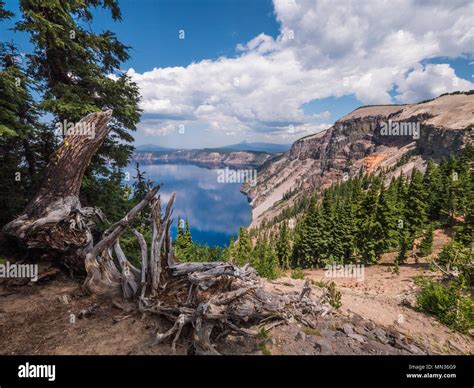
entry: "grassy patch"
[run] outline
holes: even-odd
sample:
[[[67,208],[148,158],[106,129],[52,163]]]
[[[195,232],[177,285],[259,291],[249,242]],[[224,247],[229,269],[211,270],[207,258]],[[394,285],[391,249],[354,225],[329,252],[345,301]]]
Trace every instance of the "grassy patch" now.
[[[296,268],[292,270],[291,274],[291,278],[294,279],[304,279],[305,276],[303,270],[300,268]]]
[[[267,340],[269,337],[269,331],[264,328],[261,328],[257,334],[257,338],[261,340]]]
[[[261,342],[263,343],[259,343],[258,346],[259,350],[261,351],[263,355],[271,355],[271,351],[268,348],[265,343]]]
[[[318,329],[306,327],[303,330],[303,332],[307,335],[312,336],[316,336],[320,337],[322,336],[320,331]]]

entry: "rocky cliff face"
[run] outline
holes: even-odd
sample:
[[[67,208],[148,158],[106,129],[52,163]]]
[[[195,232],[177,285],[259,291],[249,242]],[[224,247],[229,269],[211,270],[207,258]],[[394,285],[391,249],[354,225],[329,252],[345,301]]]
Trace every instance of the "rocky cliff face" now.
[[[474,111],[474,94],[456,94],[443,96],[428,102],[409,105],[376,106],[362,107],[341,118],[329,129],[323,132],[305,137],[295,142],[287,153],[266,163],[259,172],[256,187],[244,186],[243,190],[252,202],[253,216],[252,226],[256,226],[265,218],[269,219],[280,213],[284,208],[306,193],[318,191],[325,188],[342,179],[356,175],[361,171],[374,172],[390,169],[389,177],[402,172],[408,175],[414,167],[423,169],[427,159],[437,160],[442,157],[458,151],[469,141],[473,141]],[[405,165],[397,166],[397,161],[410,150],[415,155]],[[289,199],[283,200],[285,193],[292,191]]]
[[[248,168],[256,168],[260,166],[270,159],[272,155],[264,152],[242,151],[226,151],[188,150],[179,150],[170,152],[135,152],[132,158],[137,161],[156,162],[183,163],[191,163],[210,168],[226,167],[239,169]]]

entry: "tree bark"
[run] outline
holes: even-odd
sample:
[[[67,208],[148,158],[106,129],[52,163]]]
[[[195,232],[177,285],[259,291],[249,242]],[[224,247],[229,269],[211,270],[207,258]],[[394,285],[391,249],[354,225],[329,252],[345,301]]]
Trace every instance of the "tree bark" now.
[[[29,203],[22,214],[12,221],[4,226],[3,231],[28,248],[36,248],[73,254],[79,249],[86,249],[92,245],[92,235],[90,229],[96,216],[101,218],[102,214],[99,209],[81,206],[79,199],[79,192],[84,173],[91,159],[103,142],[109,132],[107,124],[112,115],[112,111],[91,113],[81,120],[75,127],[93,129],[93,133],[81,134],[76,130],[66,137],[58,149],[51,158],[46,170],[43,182],[38,192]]]

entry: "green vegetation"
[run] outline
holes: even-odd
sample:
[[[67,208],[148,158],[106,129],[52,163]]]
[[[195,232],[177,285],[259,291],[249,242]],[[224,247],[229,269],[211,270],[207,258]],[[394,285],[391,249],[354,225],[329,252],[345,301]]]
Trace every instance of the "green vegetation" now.
[[[334,282],[332,282],[327,286],[329,299],[329,304],[336,309],[338,309],[342,306],[341,297],[341,292],[337,290],[336,286]]]
[[[257,345],[258,349],[262,352],[263,355],[271,355],[271,353],[266,344],[269,339],[270,339],[269,332],[263,328],[262,328],[258,331],[257,335],[257,339],[258,341]]]
[[[320,194],[302,200],[293,207],[287,209],[275,220],[268,221],[259,228],[251,231],[257,238],[253,250],[245,231],[241,251],[245,248],[246,256],[241,255],[240,260],[247,262],[254,260],[252,253],[261,250],[260,244],[271,244],[275,242],[279,268],[286,269],[288,261],[292,278],[299,279],[304,278],[303,268],[318,268],[334,264],[362,263],[368,265],[376,263],[384,252],[399,250],[392,272],[399,275],[400,267],[404,262],[409,251],[413,248],[415,239],[421,238],[418,254],[423,257],[432,253],[434,226],[454,227],[455,239],[443,249],[436,261],[438,267],[447,272],[457,271],[458,275],[438,282],[427,279],[420,280],[422,290],[418,298],[418,308],[437,317],[440,321],[464,332],[473,328],[473,306],[471,297],[473,278],[473,255],[471,249],[474,232],[474,174],[472,168],[474,149],[473,145],[468,145],[459,156],[451,156],[443,159],[439,164],[429,161],[425,173],[414,170],[409,178],[402,175],[391,180],[387,186],[383,184],[384,171],[380,176],[363,174],[331,187]],[[335,307],[340,306],[340,294],[334,286],[323,283],[330,293],[331,304]],[[288,220],[297,218],[297,224],[292,230],[288,226]],[[273,235],[271,239],[262,239],[262,235]],[[404,159],[409,160],[410,154]]]
[[[210,247],[210,246],[193,242],[190,229],[189,223],[187,219],[185,221],[178,216],[177,231],[177,235],[174,242],[175,254],[178,260],[182,262],[202,262],[225,261],[226,250],[217,246]]]
[[[276,245],[276,252],[278,259],[279,267],[285,270],[290,268],[291,250],[290,238],[287,223],[286,221],[283,221],[280,228],[279,233],[278,239]]]
[[[291,278],[294,279],[304,279],[305,275],[304,276],[304,271],[300,268],[296,268],[292,270],[291,274]]]
[[[422,289],[420,293],[417,297],[417,306],[420,310],[433,315],[441,322],[459,331],[466,332],[474,328],[474,305],[470,296],[462,292],[457,282],[440,283],[426,279],[420,282]]]
[[[458,235],[462,235],[464,244],[468,244],[472,239],[473,185],[473,173],[470,167],[472,160],[472,146],[467,146],[460,156],[444,158],[439,165],[429,161],[425,175],[415,169],[409,178],[402,175],[391,180],[387,186],[383,184],[383,176],[367,175],[360,175],[341,183],[337,183],[319,195],[310,198],[308,207],[300,213],[295,229],[287,231],[285,219],[280,222],[280,234],[289,236],[286,244],[291,246],[290,268],[312,268],[335,264],[360,263],[369,265],[377,262],[383,253],[399,249],[398,263],[403,263],[416,238],[423,237],[420,247],[422,254],[429,254],[432,242],[433,222],[443,226],[455,226]],[[254,233],[264,233],[265,229],[261,228]]]
[[[421,287],[421,291],[417,298],[417,309],[433,315],[441,322],[457,330],[464,332],[474,329],[474,305],[471,295],[472,289],[474,282],[474,265],[473,254],[470,248],[465,246],[455,239],[444,247],[435,261],[436,265],[445,275],[443,279],[439,282],[424,278],[417,279]]]
[[[427,229],[419,247],[419,254],[421,257],[425,257],[431,254],[432,253],[433,237],[433,229],[434,229],[432,225],[430,225]]]

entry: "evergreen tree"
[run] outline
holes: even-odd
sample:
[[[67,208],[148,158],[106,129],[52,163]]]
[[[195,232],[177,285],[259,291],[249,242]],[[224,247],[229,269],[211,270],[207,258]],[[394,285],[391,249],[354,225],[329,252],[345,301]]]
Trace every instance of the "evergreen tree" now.
[[[2,21],[4,19],[8,19],[15,15],[13,13],[5,9],[5,1],[1,0],[0,1],[0,21]]]
[[[179,215],[178,214],[177,227],[177,235],[174,243],[175,251],[178,252],[182,252],[185,246],[184,232],[182,224],[183,221]]]
[[[138,162],[135,165],[136,176],[134,177],[135,181],[133,185],[133,199],[134,203],[139,203],[145,196],[151,188],[151,181],[145,177],[145,172],[140,171],[140,166]]]
[[[242,266],[252,261],[252,244],[248,232],[245,228],[241,227],[239,231],[239,236],[237,245],[236,249],[235,260],[235,265]]]
[[[276,246],[276,252],[278,259],[280,267],[285,270],[290,268],[291,250],[289,235],[289,233],[286,221],[283,221],[280,227],[279,234]]]
[[[294,257],[293,261],[296,267],[301,268],[309,268],[317,266],[320,264],[320,256],[324,249],[324,237],[322,233],[323,229],[323,216],[320,207],[317,203],[317,199],[314,197],[311,201],[311,203],[307,213],[303,219],[297,227],[295,240]]]
[[[190,261],[197,260],[194,256],[198,254],[203,255],[208,255],[202,247],[198,247],[193,243],[188,220],[186,217],[184,229],[183,226],[183,219],[178,215],[177,232],[177,236],[174,243],[175,251],[176,256],[182,261]]]
[[[259,275],[266,278],[273,279],[277,278],[279,273],[278,258],[275,250],[270,243],[264,233],[258,236],[254,249],[252,253],[252,259],[251,264],[256,270]]]
[[[426,194],[423,182],[423,174],[415,168],[412,173],[405,202],[407,203],[405,211],[406,226],[412,241],[414,240],[423,228],[427,220],[427,209]]]
[[[401,216],[399,207],[397,203],[396,188],[396,183],[393,179],[386,191],[381,187],[377,217],[382,229],[383,241],[384,239],[383,249],[385,250],[398,246],[399,236],[398,220]]]
[[[420,243],[419,250],[419,254],[421,257],[425,257],[432,253],[433,237],[433,226],[430,224],[428,227],[422,240]]]
[[[428,160],[427,167],[423,180],[424,189],[427,197],[426,200],[427,204],[428,214],[431,220],[435,220],[439,218],[440,214],[440,210],[442,201],[443,191],[443,186],[439,168],[432,160]]]
[[[355,217],[356,207],[352,197],[350,197],[345,199],[341,205],[337,207],[336,223],[338,226],[339,234],[336,235],[336,244],[340,253],[337,262],[348,263],[353,262],[355,249],[355,237],[357,233],[357,221]]]
[[[411,245],[413,241],[413,239],[410,234],[406,229],[403,229],[400,234],[399,251],[398,255],[396,260],[397,264],[403,264],[405,261],[408,250]]]
[[[362,207],[363,217],[357,240],[357,246],[361,261],[366,264],[372,264],[376,262],[384,251],[385,243],[383,240],[383,229],[380,223],[380,218],[377,213],[379,208],[378,199],[378,195],[381,184],[380,180],[376,180],[370,187],[362,203]]]
[[[15,45],[11,43],[0,42],[0,163],[2,167],[0,174],[0,180],[2,184],[2,189],[0,193],[0,226],[11,220],[22,211],[33,193],[37,190],[46,161],[38,156],[45,150],[51,152],[50,142],[44,132],[44,127],[38,122],[39,113],[31,92],[34,82],[19,62],[20,55]],[[2,13],[4,18],[9,14]]]
[[[184,240],[187,246],[191,245],[193,243],[191,235],[189,223],[187,218],[186,217],[185,225],[184,236]]]
[[[226,248],[225,247],[222,255],[223,261],[229,262],[235,259],[236,251],[236,245],[234,236],[231,236],[229,241],[229,245]]]

